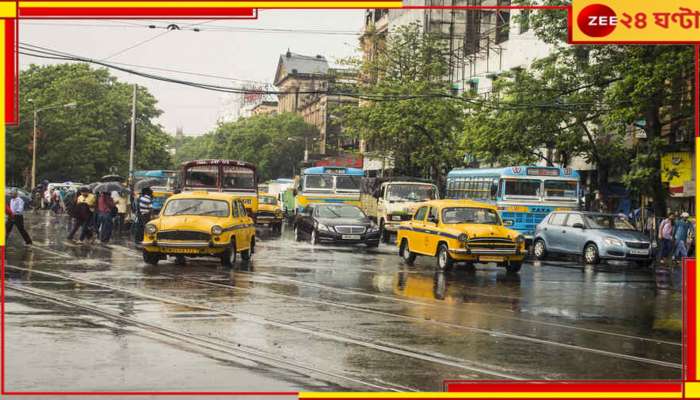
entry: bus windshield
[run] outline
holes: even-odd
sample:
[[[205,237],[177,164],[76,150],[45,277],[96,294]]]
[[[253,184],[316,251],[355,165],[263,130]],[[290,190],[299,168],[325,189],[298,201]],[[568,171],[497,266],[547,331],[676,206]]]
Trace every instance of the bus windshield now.
[[[545,180],[544,184],[544,188],[545,198],[553,198],[571,200],[577,200],[577,193],[578,185],[577,181],[551,180]]]
[[[420,202],[435,199],[435,188],[431,185],[401,184],[389,184],[387,191],[387,200],[393,202],[401,202],[405,201],[416,202]]]
[[[341,175],[337,175],[336,178],[336,191],[360,191],[360,176]]]
[[[217,184],[218,166],[194,166],[186,170],[186,185],[193,187],[199,187],[206,188],[204,187],[216,188]]]
[[[500,225],[500,220],[496,211],[491,209],[483,208],[461,207],[452,207],[443,209],[442,218],[444,224],[463,224],[468,223],[473,224],[477,224]]]
[[[237,166],[223,166],[222,190],[231,189],[256,190],[255,184],[254,171],[248,168]]]
[[[333,188],[333,177],[330,175],[307,175],[304,179],[304,191],[331,191]]]
[[[505,196],[515,196],[536,197],[540,197],[540,186],[541,182],[540,180],[526,179],[509,179],[505,181]]]

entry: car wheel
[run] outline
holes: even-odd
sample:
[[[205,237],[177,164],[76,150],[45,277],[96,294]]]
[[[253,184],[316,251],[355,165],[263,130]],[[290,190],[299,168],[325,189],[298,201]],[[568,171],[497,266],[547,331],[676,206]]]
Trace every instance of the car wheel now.
[[[407,239],[403,239],[401,245],[400,249],[399,254],[407,265],[412,265],[415,261],[416,257],[416,253],[414,253],[410,251]]]
[[[452,268],[454,261],[449,254],[448,248],[446,244],[443,243],[439,245],[437,256],[437,266],[440,271],[446,271]]]
[[[584,248],[583,257],[585,263],[593,265],[598,264],[600,262],[598,249],[596,245],[592,243],[588,243]]]
[[[301,231],[300,231],[298,226],[295,226],[294,229],[294,237],[297,242],[302,240],[301,235]]]
[[[316,230],[312,230],[310,240],[311,244],[314,245],[318,244],[318,240]]]
[[[522,262],[511,262],[506,265],[506,271],[509,273],[517,273],[521,270],[522,264]]]
[[[175,258],[174,264],[180,266],[185,265],[186,261],[186,259],[184,255],[177,255]]]
[[[221,262],[223,266],[229,268],[233,266],[235,264],[236,260],[236,254],[237,256],[235,242],[233,242],[230,248],[224,251],[224,252],[221,257]]]
[[[381,241],[387,244],[391,243],[391,232],[385,229],[385,225],[383,220],[381,220],[380,223],[380,233]]]
[[[534,255],[536,259],[541,260],[545,258],[547,253],[546,248],[545,242],[541,239],[537,239],[534,244],[533,251]]]
[[[160,255],[161,254],[148,252],[144,250],[143,253],[143,261],[150,265],[157,265],[160,259]]]
[[[371,241],[366,243],[366,246],[370,248],[377,248],[379,245],[379,241]]]

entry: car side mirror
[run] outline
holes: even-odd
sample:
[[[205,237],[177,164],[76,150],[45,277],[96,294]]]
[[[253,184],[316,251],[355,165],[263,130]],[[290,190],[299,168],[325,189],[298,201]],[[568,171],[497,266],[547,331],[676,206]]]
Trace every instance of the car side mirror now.
[[[584,224],[580,223],[574,223],[573,226],[575,228],[585,229],[585,228]]]

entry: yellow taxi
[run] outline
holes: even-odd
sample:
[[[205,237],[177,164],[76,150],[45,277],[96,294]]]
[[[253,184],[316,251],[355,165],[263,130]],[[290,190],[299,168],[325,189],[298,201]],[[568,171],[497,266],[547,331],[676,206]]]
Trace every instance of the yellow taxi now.
[[[258,211],[256,215],[256,223],[262,225],[268,225],[276,232],[281,232],[281,229],[284,218],[284,214],[283,213],[277,197],[271,194],[263,193],[258,193]]]
[[[508,272],[519,272],[526,253],[524,237],[518,232],[504,227],[495,206],[469,200],[434,200],[419,204],[411,220],[404,222],[398,227],[396,244],[399,248],[399,254],[408,265],[413,264],[417,255],[436,256],[438,269],[445,270],[451,268],[455,262],[480,263],[494,262],[506,268]]]
[[[147,223],[144,230],[143,249],[143,258],[146,263],[154,265],[168,256],[174,256],[176,265],[184,264],[186,257],[216,257],[221,259],[222,266],[230,267],[235,263],[238,252],[243,260],[249,260],[255,248],[255,230],[253,221],[249,216],[241,200],[225,193],[212,193],[195,191],[171,196],[165,203],[159,217]]]

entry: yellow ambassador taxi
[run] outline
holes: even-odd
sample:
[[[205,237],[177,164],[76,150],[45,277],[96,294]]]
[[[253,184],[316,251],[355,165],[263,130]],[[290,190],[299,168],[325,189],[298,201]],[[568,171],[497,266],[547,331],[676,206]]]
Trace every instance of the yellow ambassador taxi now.
[[[480,263],[494,262],[512,272],[519,272],[526,254],[524,237],[518,232],[504,227],[495,206],[469,200],[434,200],[419,204],[412,220],[404,222],[398,228],[396,244],[399,248],[399,254],[408,265],[413,264],[417,255],[433,256],[437,258],[437,267],[441,270],[450,269],[455,262]]]
[[[255,230],[253,220],[249,216],[241,200],[225,193],[212,193],[195,191],[171,196],[165,203],[158,217],[148,222],[144,228],[143,258],[146,263],[154,265],[168,256],[175,256],[175,264],[184,264],[186,257],[202,257],[206,256],[220,258],[223,266],[230,267],[235,263],[237,254],[240,253],[243,260],[249,260],[255,248]]]
[[[281,232],[282,224],[284,220],[284,216],[277,197],[273,195],[265,193],[258,193],[258,211],[256,215],[256,223],[262,225],[268,225],[276,232]]]

